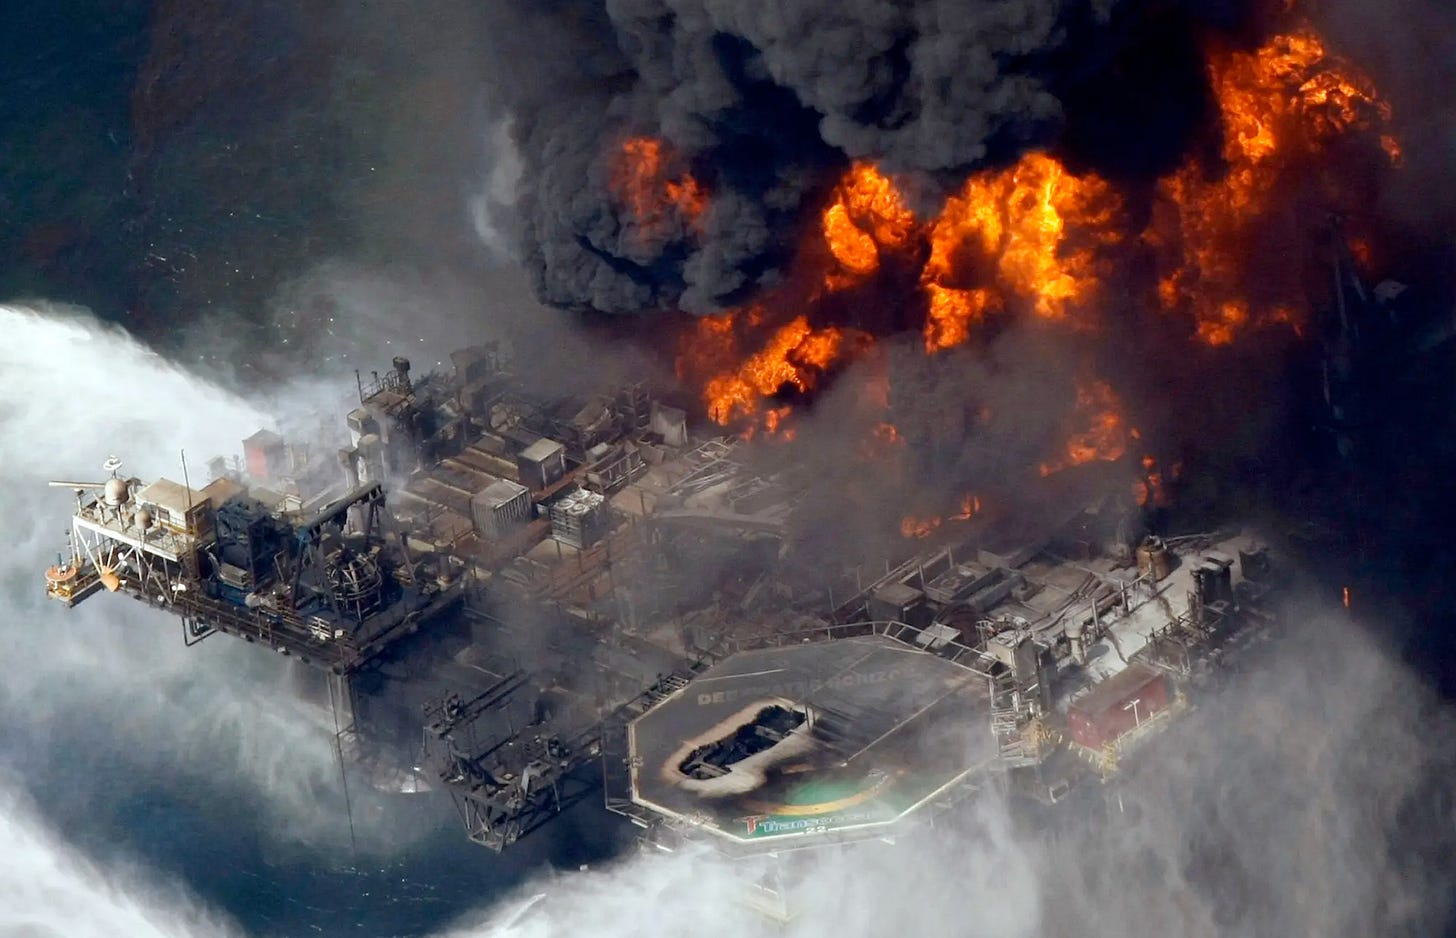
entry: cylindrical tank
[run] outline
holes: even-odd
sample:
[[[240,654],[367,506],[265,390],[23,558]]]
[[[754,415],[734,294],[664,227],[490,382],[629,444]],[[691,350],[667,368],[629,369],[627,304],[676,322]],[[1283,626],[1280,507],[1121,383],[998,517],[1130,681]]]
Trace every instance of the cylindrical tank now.
[[[1151,577],[1155,581],[1159,581],[1168,576],[1171,571],[1171,556],[1164,541],[1160,538],[1149,535],[1136,550],[1137,566],[1140,574]]]
[[[105,484],[103,494],[104,501],[108,506],[115,507],[125,504],[129,501],[129,486],[127,480],[117,477],[111,477]]]
[[[1206,559],[1193,569],[1194,584],[1201,603],[1210,604],[1221,601],[1232,603],[1234,599],[1231,577],[1231,563],[1210,559]]]

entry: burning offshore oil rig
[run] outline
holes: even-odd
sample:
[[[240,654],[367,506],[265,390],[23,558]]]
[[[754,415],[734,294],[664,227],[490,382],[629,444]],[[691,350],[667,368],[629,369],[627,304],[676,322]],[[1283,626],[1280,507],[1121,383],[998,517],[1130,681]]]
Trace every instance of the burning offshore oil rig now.
[[[188,644],[224,633],[309,664],[324,676],[339,721],[338,750],[383,787],[448,790],[472,840],[499,851],[604,784],[606,806],[666,839],[700,831],[735,853],[880,836],[998,778],[1043,801],[1056,802],[1082,779],[1111,777],[1121,759],[1188,709],[1217,664],[1276,621],[1269,595],[1278,578],[1267,548],[1238,532],[1124,543],[1126,500],[1084,503],[1034,530],[968,522],[952,539],[903,541],[913,553],[881,572],[809,576],[784,559],[786,526],[811,479],[755,474],[741,439],[692,437],[686,416],[640,384],[582,398],[539,399],[521,393],[498,346],[456,352],[450,372],[413,378],[407,361],[361,385],[343,445],[321,452],[264,430],[244,441],[242,460],[213,459],[207,484],[127,478],[113,457],[104,480],[55,482],[77,493],[68,551],[46,573],[47,594],[71,606],[99,592],[118,592],[177,616]],[[721,579],[704,578],[705,557],[723,559]]]
[[[1251,43],[1207,43],[1208,138],[1148,178],[1105,177],[1049,150],[984,163],[929,208],[870,158],[811,163],[816,183],[747,200],[719,147],[694,153],[635,128],[604,130],[579,167],[561,147],[536,188],[600,189],[591,232],[553,230],[574,212],[546,212],[527,260],[545,300],[604,313],[658,307],[707,311],[677,320],[676,382],[609,382],[584,393],[537,389],[500,342],[456,351],[448,369],[416,376],[405,358],[364,381],[336,441],[255,433],[239,460],[211,459],[206,484],[128,478],[114,457],[100,479],[53,483],[76,490],[69,545],[45,577],[48,595],[70,605],[107,590],[176,615],[188,644],[226,633],[312,666],[328,684],[341,753],[381,788],[448,791],[472,841],[500,851],[593,792],[664,849],[690,837],[737,857],[881,838],[923,823],[988,784],[1052,805],[1087,783],[1113,783],[1141,749],[1195,708],[1223,671],[1277,632],[1289,569],[1275,548],[1204,504],[1179,505],[1179,487],[1233,466],[1262,485],[1289,465],[1242,465],[1259,394],[1296,390],[1265,434],[1289,430],[1299,464],[1354,465],[1368,420],[1362,396],[1394,359],[1446,342],[1456,325],[1414,309],[1403,285],[1383,279],[1358,181],[1395,170],[1402,158],[1387,101],[1304,24]],[[725,242],[779,228],[772,258]],[[814,433],[821,400],[832,416],[833,439]],[[760,201],[782,214],[752,224]]]

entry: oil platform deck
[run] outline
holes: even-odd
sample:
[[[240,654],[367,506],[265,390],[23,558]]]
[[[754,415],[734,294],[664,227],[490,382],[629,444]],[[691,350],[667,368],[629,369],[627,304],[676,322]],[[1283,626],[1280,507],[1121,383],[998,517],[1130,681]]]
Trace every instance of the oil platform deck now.
[[[973,524],[866,583],[858,572],[823,589],[792,582],[782,558],[796,502],[814,479],[758,476],[732,438],[692,439],[685,414],[638,385],[570,399],[523,392],[496,345],[456,352],[449,372],[414,378],[406,360],[358,385],[358,403],[334,443],[293,443],[266,429],[243,442],[243,459],[212,459],[207,485],[129,478],[112,457],[101,480],[54,482],[76,492],[68,547],[46,574],[47,594],[69,606],[105,591],[123,594],[175,615],[189,644],[227,633],[316,668],[340,717],[339,750],[384,783],[448,791],[472,840],[499,851],[602,787],[608,808],[661,836],[703,836],[739,854],[880,836],[930,815],[993,776],[1040,800],[1055,801],[1080,780],[1115,774],[1118,761],[1189,708],[1204,678],[1270,624],[1276,570],[1266,548],[1237,533],[1119,544],[1107,511],[1094,507],[1016,539]]]

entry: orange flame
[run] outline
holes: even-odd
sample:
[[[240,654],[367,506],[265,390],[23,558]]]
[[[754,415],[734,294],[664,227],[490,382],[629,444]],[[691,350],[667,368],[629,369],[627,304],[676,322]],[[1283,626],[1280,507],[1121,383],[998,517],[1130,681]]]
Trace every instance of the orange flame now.
[[[900,521],[900,530],[901,536],[908,539],[913,538],[923,538],[928,536],[941,526],[943,520],[939,517],[919,517],[908,515]]]
[[[928,282],[924,284],[928,297],[927,319],[924,329],[926,352],[933,352],[962,344],[969,339],[971,326],[985,318],[987,313],[998,307],[999,303],[991,291],[984,289],[962,289],[947,287],[935,282]]]
[[[1304,29],[1274,38],[1254,50],[1213,49],[1206,64],[1223,136],[1216,167],[1197,154],[1158,183],[1150,221],[1140,242],[1123,250],[1124,200],[1106,179],[1090,174],[1077,175],[1048,153],[1029,153],[1012,165],[971,175],[929,224],[918,222],[895,183],[872,163],[857,162],[844,172],[784,284],[752,307],[701,320],[677,364],[701,383],[709,416],[722,425],[752,417],[756,428],[774,433],[782,419],[764,401],[782,393],[810,390],[836,362],[860,353],[870,337],[847,328],[817,325],[820,305],[832,292],[876,277],[893,286],[901,270],[924,256],[918,280],[924,301],[923,342],[928,354],[968,342],[979,323],[993,315],[1025,313],[1081,329],[1093,324],[1082,313],[1095,300],[1114,258],[1153,265],[1160,306],[1190,316],[1192,337],[1209,346],[1230,346],[1252,327],[1281,322],[1301,334],[1304,284],[1261,281],[1256,292],[1245,289],[1246,268],[1288,190],[1292,171],[1312,168],[1311,162],[1344,135],[1371,130],[1392,161],[1399,158],[1399,142],[1383,130],[1391,111],[1363,76],[1333,60],[1318,37]],[[674,169],[672,155],[650,138],[635,138],[624,145],[624,173],[618,196],[641,219],[693,220],[707,199],[692,176]],[[1136,432],[1124,421],[1119,402],[1106,383],[1079,388],[1072,432],[1062,454],[1040,466],[1044,475],[1091,460],[1119,460]],[[888,412],[887,383],[869,381],[877,407],[863,415],[869,424]],[[881,438],[874,432],[861,448],[867,453],[887,453],[899,437]],[[1140,481],[1148,500],[1157,502],[1156,482]]]
[[[1249,320],[1249,304],[1243,300],[1227,300],[1215,310],[1208,311],[1197,324],[1197,336],[1211,346],[1225,345],[1232,342],[1237,332]]]
[[[807,297],[794,294],[804,286],[803,278],[790,277],[791,285],[746,309],[700,319],[678,356],[677,371],[680,378],[707,376],[702,395],[710,418],[722,426],[754,414],[762,408],[762,400],[788,388],[805,392],[850,349],[862,349],[871,337],[859,331],[832,326],[813,328],[804,314],[781,320],[782,312],[818,302],[824,293],[819,283],[810,283]],[[903,248],[917,227],[894,185],[871,164],[857,163],[844,175],[823,217],[823,235],[831,254],[850,279],[829,272],[821,278],[831,290],[878,270],[881,248]],[[759,348],[745,356],[744,346]]]
[[[962,497],[959,512],[948,517],[907,515],[901,519],[900,526],[901,536],[908,539],[926,537],[941,527],[944,521],[967,521],[976,516],[981,510],[981,500],[977,495],[967,494]]]
[[[695,226],[707,205],[706,193],[691,173],[672,174],[671,165],[673,161],[660,140],[639,135],[625,140],[612,167],[611,190],[620,204],[627,210],[644,233],[657,233],[669,227],[675,218]]]
[[[830,287],[846,285],[879,269],[881,249],[896,250],[905,246],[917,228],[916,218],[906,207],[900,193],[891,180],[870,163],[856,162],[836,187],[833,200],[823,213],[822,230],[826,245],[837,263],[853,277],[848,280],[829,277]]]
[[[960,512],[951,516],[951,520],[961,521],[969,520],[979,513],[981,509],[981,501],[979,497],[972,494],[967,494],[962,497],[960,509]]]
[[[1380,138],[1380,145],[1393,165],[1400,165],[1403,158],[1403,151],[1398,139],[1392,134],[1382,134]]]
[[[823,220],[824,237],[835,259],[849,272],[859,275],[868,275],[879,268],[878,249],[873,237],[861,230],[850,217],[847,207],[841,202],[836,202],[826,210]]]
[[[949,198],[930,231],[931,252],[922,279],[930,298],[925,334],[927,351],[933,352],[965,341],[970,327],[998,304],[991,290],[958,288],[968,269],[978,268],[994,277],[1000,289],[1024,299],[1039,317],[1063,319],[1070,304],[1087,299],[1099,283],[1095,245],[1116,242],[1120,237],[1113,223],[1121,208],[1121,200],[1106,182],[1096,175],[1075,176],[1047,154],[1031,153],[1006,170],[971,177],[958,195]]]
[[[710,418],[721,425],[757,412],[762,399],[777,393],[786,386],[805,391],[812,387],[818,378],[837,359],[846,331],[833,327],[813,329],[805,317],[800,316],[775,330],[763,347],[735,368],[720,373],[708,382],[704,394]],[[715,330],[722,328],[716,325],[708,328]]]
[[[904,444],[904,439],[893,424],[881,422],[873,427],[872,436],[887,447]]]
[[[1096,460],[1112,462],[1122,458],[1125,453],[1129,434],[1121,410],[1121,401],[1106,382],[1097,381],[1089,384],[1080,385],[1078,389],[1076,415],[1087,422],[1088,429],[1073,434],[1067,441],[1064,457],[1041,464],[1039,473],[1044,477],[1067,468]]]
[[[1162,473],[1155,458],[1150,455],[1145,455],[1141,462],[1143,477],[1132,485],[1134,497],[1139,506],[1167,507],[1171,502],[1165,487]],[[1175,464],[1175,478],[1178,472]]]
[[[764,428],[768,433],[773,434],[778,432],[784,419],[792,412],[792,406],[785,405],[780,407],[770,409],[764,413]]]
[[[1339,136],[1390,120],[1390,106],[1380,98],[1367,78],[1330,58],[1321,40],[1307,28],[1274,38],[1254,51],[1214,52],[1208,64],[1210,83],[1217,100],[1223,136],[1223,172],[1215,173],[1193,158],[1159,184],[1160,201],[1147,240],[1156,247],[1173,247],[1172,269],[1159,281],[1159,299],[1166,309],[1188,308],[1195,320],[1197,337],[1211,345],[1228,344],[1251,323],[1286,321],[1299,328],[1288,302],[1254,310],[1245,299],[1241,280],[1247,247],[1253,234],[1270,209],[1287,169],[1319,152]],[[1393,163],[1400,158],[1399,143],[1388,133],[1379,142]]]
[[[731,312],[718,315],[695,317],[691,329],[681,341],[675,364],[675,370],[679,380],[696,382],[732,367],[741,357],[737,330],[738,312]]]

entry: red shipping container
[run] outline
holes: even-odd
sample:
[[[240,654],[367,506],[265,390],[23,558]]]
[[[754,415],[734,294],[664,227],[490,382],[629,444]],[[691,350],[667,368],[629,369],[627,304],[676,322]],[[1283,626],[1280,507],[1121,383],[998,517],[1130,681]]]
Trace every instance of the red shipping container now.
[[[1167,680],[1162,673],[1145,664],[1133,663],[1121,672],[1094,686],[1090,692],[1072,704],[1068,711],[1068,725],[1073,740],[1088,748],[1101,749],[1105,744],[1118,738],[1168,706]]]
[[[267,430],[261,430],[243,441],[243,445],[246,469],[249,476],[259,479],[268,479],[282,474],[284,469],[283,460],[285,450],[283,438],[277,434]]]

